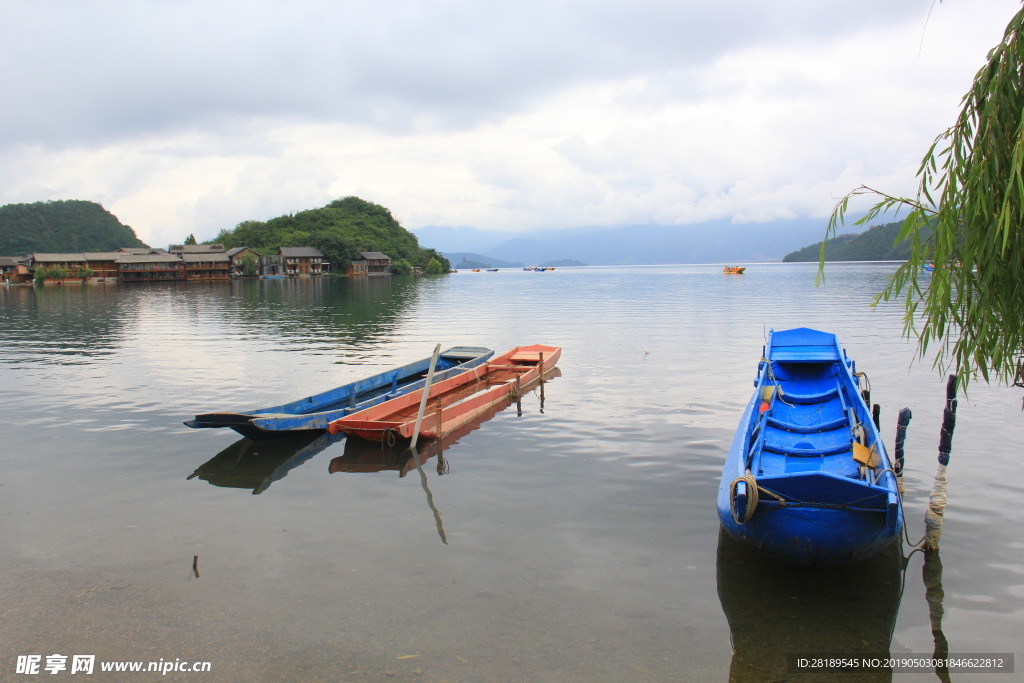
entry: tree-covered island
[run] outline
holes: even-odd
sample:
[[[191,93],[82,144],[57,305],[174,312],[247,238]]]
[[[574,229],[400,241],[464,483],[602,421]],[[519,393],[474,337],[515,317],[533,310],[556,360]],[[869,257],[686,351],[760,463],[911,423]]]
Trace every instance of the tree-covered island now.
[[[275,251],[281,247],[313,246],[319,249],[332,263],[332,271],[340,273],[354,260],[360,260],[360,252],[375,251],[388,255],[392,260],[392,271],[398,274],[409,273],[415,267],[428,274],[449,273],[450,262],[437,251],[420,247],[417,237],[399,224],[387,208],[353,196],[335,200],[323,207],[280,216],[264,221],[249,220],[238,224],[233,230],[224,229],[208,243],[223,244],[226,249],[247,246],[257,251]]]

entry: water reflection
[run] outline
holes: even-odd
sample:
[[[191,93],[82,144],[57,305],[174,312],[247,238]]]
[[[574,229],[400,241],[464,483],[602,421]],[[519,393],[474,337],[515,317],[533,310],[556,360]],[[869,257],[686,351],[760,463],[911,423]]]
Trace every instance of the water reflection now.
[[[89,358],[109,356],[115,353],[125,335],[124,329],[130,317],[130,300],[116,287],[109,287],[76,285],[64,287],[0,287],[0,308],[4,322],[0,329],[0,345],[4,349],[0,362],[11,363],[80,364],[87,363]]]
[[[923,582],[926,590],[925,594],[929,609],[929,616],[934,645],[933,654],[934,659],[944,661],[949,654],[948,642],[942,628],[944,592],[942,580],[942,565],[939,550],[924,552],[924,561],[922,570]],[[936,676],[945,683],[950,682],[948,667],[940,666],[935,669]]]
[[[219,487],[252,489],[253,495],[262,493],[274,482],[286,476],[288,472],[304,463],[331,445],[343,439],[345,435],[333,435],[326,433],[319,435],[307,434],[272,440],[255,441],[245,438],[236,441],[195,470],[187,479],[198,478]]]
[[[269,336],[296,350],[368,346],[382,339],[391,339],[415,299],[414,281],[401,278],[308,278],[285,280],[245,280],[210,285],[222,289],[228,287],[227,297],[220,291],[216,297],[201,287],[190,289],[187,297],[179,297],[171,306],[210,328],[229,327],[233,334],[262,341]]]
[[[904,562],[898,544],[892,544],[888,549],[864,562],[836,568],[808,568],[781,564],[751,552],[720,532],[717,563],[718,596],[730,627],[733,655],[729,681],[737,682],[776,680],[850,680],[850,672],[790,673],[787,656],[793,654],[837,654],[887,656],[901,599]],[[856,674],[854,680],[891,681],[892,671]]]

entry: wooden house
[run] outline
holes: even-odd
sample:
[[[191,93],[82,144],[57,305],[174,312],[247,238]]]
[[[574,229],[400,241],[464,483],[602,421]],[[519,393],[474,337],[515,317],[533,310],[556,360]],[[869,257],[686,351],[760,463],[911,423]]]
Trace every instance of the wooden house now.
[[[261,254],[250,248],[244,246],[230,249],[226,253],[229,259],[231,277],[245,277],[245,260],[251,258],[255,262],[256,276],[261,275],[261,268],[262,258]]]
[[[379,252],[360,252],[366,263],[366,275],[371,276],[385,276],[390,275],[391,258]]]
[[[185,267],[185,262],[177,255],[167,253],[159,254],[125,254],[118,258],[119,280],[123,282],[131,282],[182,281],[186,280]]]
[[[267,277],[282,277],[284,274],[284,270],[281,257],[279,253],[273,254],[263,254],[260,260],[260,268],[262,276]]]
[[[88,261],[83,253],[34,253],[30,255],[31,267],[34,275],[43,270],[53,271],[63,269],[64,277],[54,278],[46,278],[45,282],[61,284],[62,282],[79,283],[83,282],[83,273],[88,266]]]
[[[367,261],[363,260],[356,260],[348,264],[345,268],[345,274],[348,276],[362,277],[367,275]]]
[[[0,257],[0,282],[7,284],[20,284],[32,282],[32,274],[26,257]]]
[[[291,277],[304,277],[325,275],[329,270],[329,262],[321,251],[314,247],[280,247],[280,254],[285,274]]]
[[[230,276],[230,258],[226,252],[214,253],[215,252],[197,253],[184,252],[180,255],[184,265],[186,280],[191,281],[229,280]],[[176,257],[178,255],[170,254]]]
[[[93,272],[90,277],[90,281],[99,283],[116,282],[119,277],[119,271],[118,260],[123,254],[119,252],[86,252],[83,254],[87,263],[87,267]]]

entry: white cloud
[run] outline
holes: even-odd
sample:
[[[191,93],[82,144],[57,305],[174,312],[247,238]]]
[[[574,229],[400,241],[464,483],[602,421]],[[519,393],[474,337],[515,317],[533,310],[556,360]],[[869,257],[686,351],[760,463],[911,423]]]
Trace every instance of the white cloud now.
[[[351,193],[387,206],[406,226],[451,225],[507,230],[649,223],[681,224],[719,218],[747,221],[827,214],[838,197],[861,182],[911,194],[917,164],[934,137],[952,122],[962,93],[1019,4],[1010,0],[933,4],[931,0],[852,2],[631,3],[570,1],[505,5],[447,0],[435,3],[163,1],[8,2],[0,29],[0,67],[10,79],[0,116],[0,203],[72,198],[99,200],[153,245],[176,243],[192,232],[203,240],[246,219],[261,219],[323,205]]]

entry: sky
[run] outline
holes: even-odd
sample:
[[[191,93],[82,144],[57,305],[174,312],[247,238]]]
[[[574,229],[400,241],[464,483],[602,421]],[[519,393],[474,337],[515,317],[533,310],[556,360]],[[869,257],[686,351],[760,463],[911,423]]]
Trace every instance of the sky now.
[[[1015,0],[734,0],[723,2],[679,0],[521,0],[515,3],[480,0],[0,0],[0,65],[4,94],[0,108],[0,204],[66,199],[99,201],[152,246],[168,246],[193,234],[202,241],[238,224],[322,206],[350,194],[383,205],[408,229],[441,226],[513,231],[654,224],[680,226],[723,218],[740,223],[828,216],[839,198],[862,183],[893,194],[914,194],[916,169],[935,137],[952,124],[973,77],[1021,4]]]

